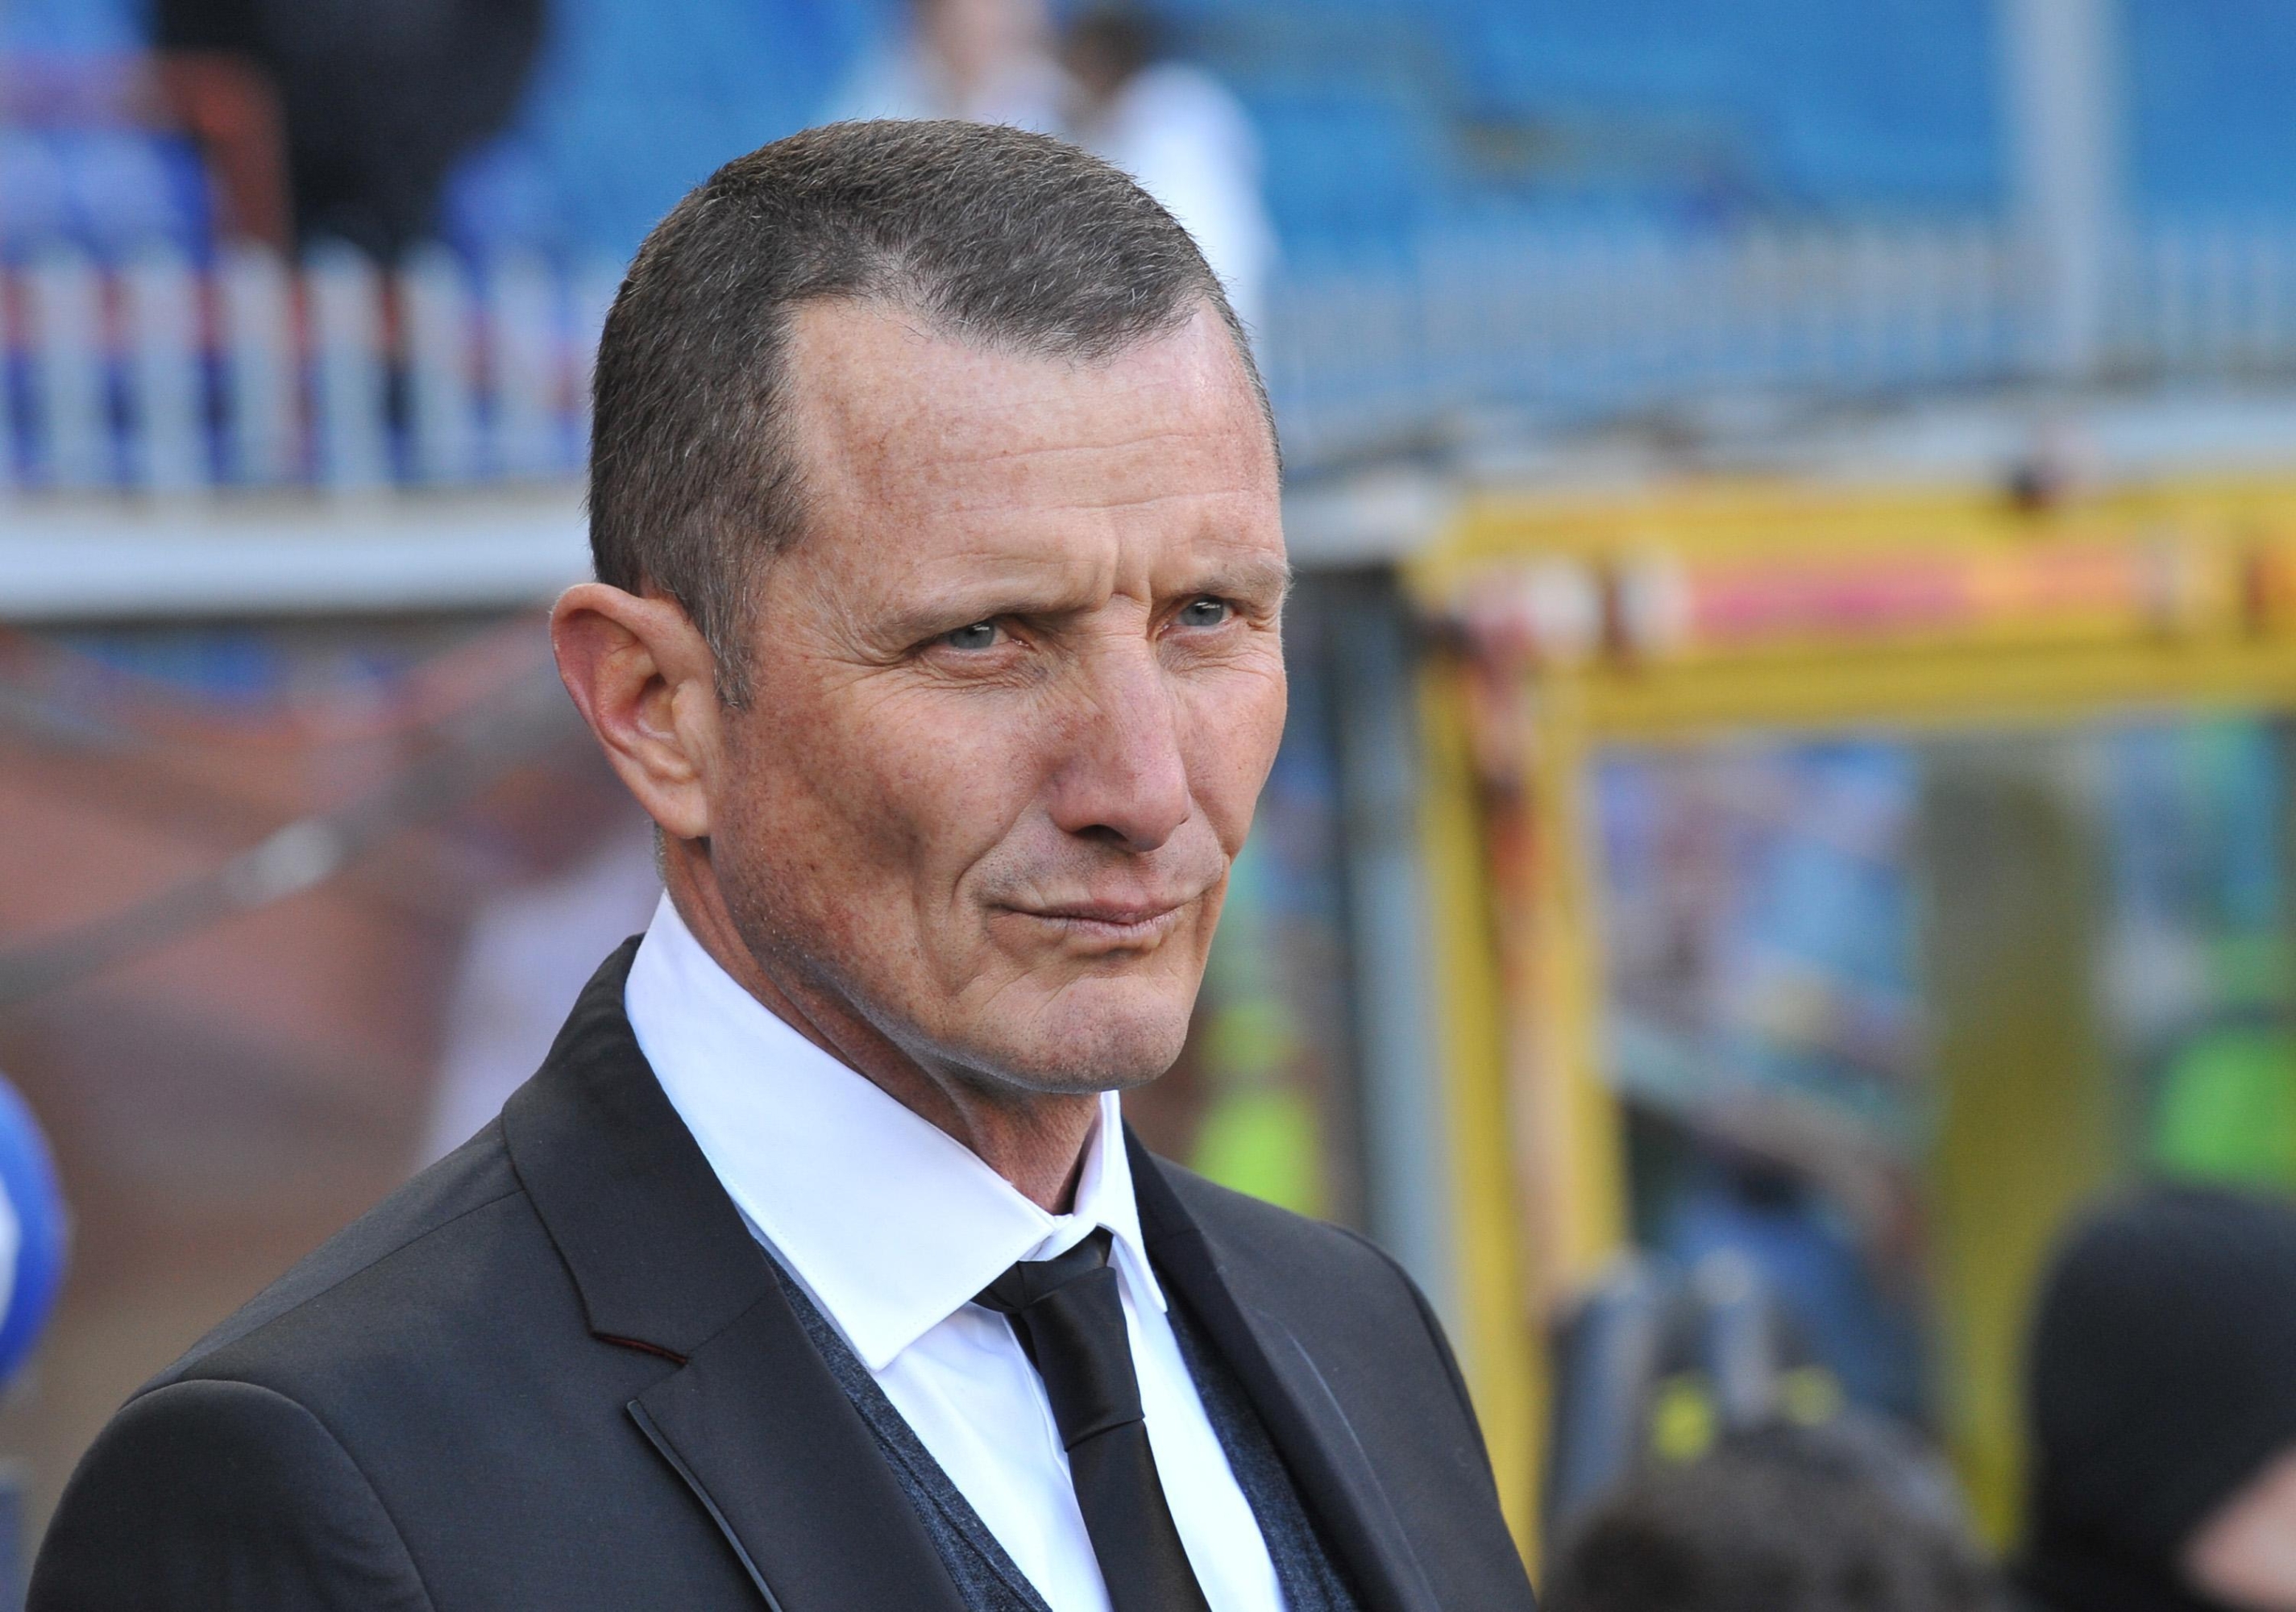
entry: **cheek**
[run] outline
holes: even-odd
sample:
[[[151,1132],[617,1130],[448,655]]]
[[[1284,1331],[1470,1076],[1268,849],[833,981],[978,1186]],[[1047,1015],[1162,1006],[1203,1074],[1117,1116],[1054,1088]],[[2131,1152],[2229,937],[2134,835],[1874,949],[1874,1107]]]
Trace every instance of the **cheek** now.
[[[1286,713],[1286,685],[1279,657],[1271,657],[1272,665],[1234,669],[1194,687],[1185,703],[1185,729],[1192,790],[1230,855],[1237,851],[1249,829],[1257,801],[1280,747]]]
[[[792,701],[783,709],[768,745],[783,781],[765,785],[805,828],[809,846],[836,851],[819,865],[842,864],[849,887],[924,887],[920,895],[930,902],[933,888],[948,885],[1002,837],[1030,786],[1022,733],[989,711],[950,708],[950,702],[914,689],[881,693],[862,681],[824,689],[813,701]],[[758,826],[770,835],[778,826],[767,820]]]

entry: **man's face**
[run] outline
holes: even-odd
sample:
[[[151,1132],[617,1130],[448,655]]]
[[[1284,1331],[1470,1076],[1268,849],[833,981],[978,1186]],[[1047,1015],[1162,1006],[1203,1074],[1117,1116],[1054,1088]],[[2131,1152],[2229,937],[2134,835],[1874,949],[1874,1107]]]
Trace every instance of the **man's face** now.
[[[750,620],[750,704],[728,715],[726,762],[711,808],[711,861],[742,939],[768,970],[860,1016],[922,1065],[980,1086],[1072,1092],[1135,1084],[1161,1073],[1179,1053],[1228,876],[1280,738],[1286,701],[1279,616],[1287,578],[1274,449],[1229,336],[1212,313],[1098,365],[986,352],[931,333],[917,317],[879,306],[824,301],[800,308],[791,335],[791,413],[809,512],[805,536],[765,570]]]

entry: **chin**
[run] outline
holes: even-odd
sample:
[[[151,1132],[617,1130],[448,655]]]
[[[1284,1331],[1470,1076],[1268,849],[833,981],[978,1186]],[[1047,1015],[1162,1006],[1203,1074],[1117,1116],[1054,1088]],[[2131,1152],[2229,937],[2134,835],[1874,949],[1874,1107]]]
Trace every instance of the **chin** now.
[[[1177,1059],[1185,1044],[1189,1024],[1188,1004],[1140,999],[1140,992],[1101,992],[1072,984],[1027,1024],[1024,1034],[983,1035],[971,1061],[1000,1082],[1045,1093],[1079,1093],[1124,1090],[1144,1084],[1165,1073]]]

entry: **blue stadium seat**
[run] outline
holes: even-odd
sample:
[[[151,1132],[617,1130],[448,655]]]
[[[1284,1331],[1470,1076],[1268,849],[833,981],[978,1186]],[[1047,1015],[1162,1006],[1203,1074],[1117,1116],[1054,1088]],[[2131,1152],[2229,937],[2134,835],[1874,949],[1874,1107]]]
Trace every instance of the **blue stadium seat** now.
[[[1993,0],[1753,0],[1726,7],[1651,0],[1152,0],[1183,49],[1234,82],[1265,132],[1272,208],[1294,259],[1493,210],[1577,209],[1601,196],[1636,214],[1685,219],[1729,211],[1965,215],[1998,207],[2006,190]],[[898,23],[902,0],[560,0],[551,43],[523,114],[505,138],[472,158],[450,187],[447,232],[467,249],[626,252],[678,195],[721,160],[812,120],[868,46]],[[2296,207],[2285,88],[2296,77],[2296,13],[2282,0],[2129,0],[2122,6],[2131,199],[2138,215],[2210,219]],[[203,240],[205,200],[188,153],[162,141],[131,146],[108,136],[70,141],[0,131],[0,244],[62,237],[103,251],[155,236],[196,246]],[[12,0],[0,10],[0,55],[114,54],[134,47],[142,24],[136,0]]]
[[[2126,0],[2123,46],[2128,111],[2128,155],[2131,187],[2141,211],[2185,222],[2287,214],[2296,204],[2296,118],[2292,118],[2291,84],[2296,82],[2296,12],[2277,0]]]
[[[0,258],[19,261],[52,247],[68,246],[116,261],[148,248],[163,245],[196,259],[210,250],[210,205],[205,170],[195,151],[177,137],[127,129],[0,130]]]
[[[483,218],[488,202],[555,216],[550,232],[579,251],[627,255],[684,192],[727,159],[806,125],[845,76],[873,29],[883,27],[886,11],[817,0],[559,0],[552,38],[523,115],[506,141],[475,158],[455,179],[449,212],[463,233],[518,234],[511,221]]]

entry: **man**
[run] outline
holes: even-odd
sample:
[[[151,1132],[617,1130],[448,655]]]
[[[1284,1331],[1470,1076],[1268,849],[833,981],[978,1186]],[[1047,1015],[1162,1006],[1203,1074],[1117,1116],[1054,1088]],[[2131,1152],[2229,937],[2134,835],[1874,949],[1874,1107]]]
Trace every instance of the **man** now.
[[[2027,1363],[2028,1498],[2017,1579],[2036,1608],[2062,1612],[2296,1612],[2296,1209],[2283,1199],[2211,1186],[2154,1186],[2099,1207],[2075,1224],[2053,1259],[2043,1282]]]
[[[1462,1384],[1424,1304],[1393,1264],[1360,1240],[1225,1192],[1142,1153],[1123,1132],[1115,1093],[1160,1074],[1177,1055],[1225,885],[1283,720],[1277,457],[1259,382],[1213,276],[1171,218],[1113,169],[1046,137],[980,125],[877,123],[800,134],[728,166],[679,205],[643,249],[610,317],[599,359],[591,514],[598,579],[561,599],[552,624],[566,683],[619,775],[660,827],[667,897],[648,933],[598,971],[540,1072],[485,1131],[315,1255],[130,1402],[75,1475],[37,1566],[33,1608],[776,1608],[778,1612],[1274,1612],[1529,1608]]]

